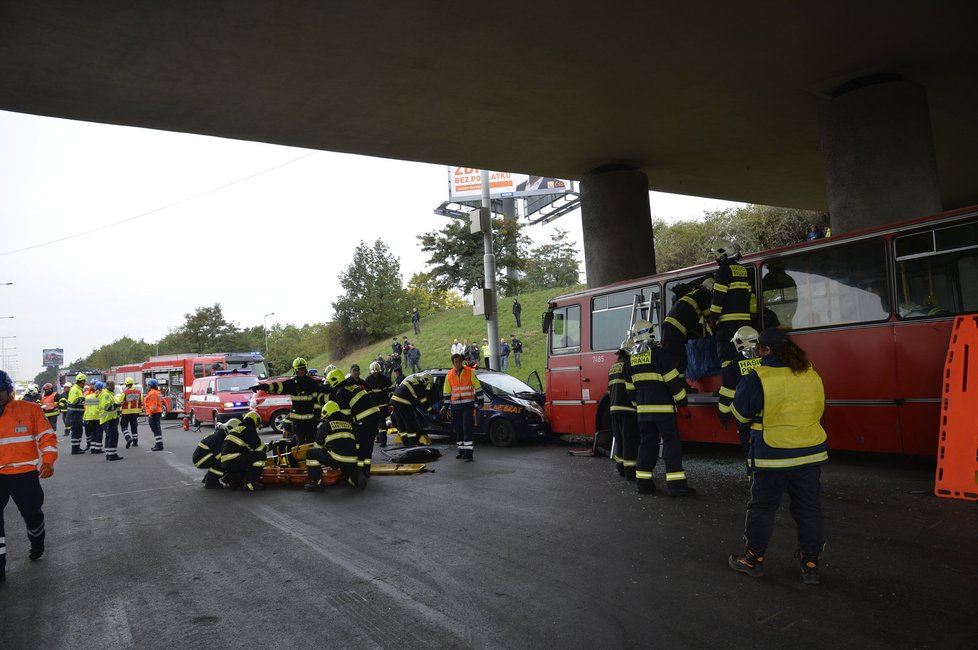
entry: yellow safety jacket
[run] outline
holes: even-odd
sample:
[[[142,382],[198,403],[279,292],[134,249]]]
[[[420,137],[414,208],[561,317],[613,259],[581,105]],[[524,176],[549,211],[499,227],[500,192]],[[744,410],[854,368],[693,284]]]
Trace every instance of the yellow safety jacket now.
[[[85,408],[84,409],[83,420],[87,421],[100,420],[101,414],[99,404],[99,393],[93,392],[85,396],[84,401]]]
[[[118,418],[118,406],[114,394],[105,387],[99,394],[99,405],[100,415],[99,420],[101,424],[109,422]]]

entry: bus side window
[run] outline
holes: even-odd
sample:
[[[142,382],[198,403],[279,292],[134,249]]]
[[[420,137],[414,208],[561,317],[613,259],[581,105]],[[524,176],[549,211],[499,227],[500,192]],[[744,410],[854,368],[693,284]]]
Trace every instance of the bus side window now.
[[[580,305],[572,305],[567,307],[553,310],[553,321],[551,329],[551,352],[556,354],[563,353],[579,352],[581,331],[580,322]]]
[[[926,231],[896,238],[895,243],[896,258],[897,310],[900,318],[921,318],[945,316],[978,310],[978,224],[971,223]]]

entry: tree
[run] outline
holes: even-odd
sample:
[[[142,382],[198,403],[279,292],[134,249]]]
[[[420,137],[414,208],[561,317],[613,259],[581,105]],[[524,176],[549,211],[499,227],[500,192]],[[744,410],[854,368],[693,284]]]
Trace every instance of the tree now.
[[[185,322],[161,340],[161,354],[164,347],[167,353],[192,352],[198,354],[209,352],[228,351],[236,349],[244,343],[236,324],[226,321],[220,303],[216,303],[211,307],[199,307],[192,313],[185,314]]]
[[[154,346],[141,339],[137,341],[126,335],[114,341],[95,349],[87,356],[76,360],[69,366],[74,369],[106,369],[116,366],[140,362],[146,359],[152,353]]]
[[[309,359],[327,349],[326,330],[326,325],[322,323],[314,323],[300,326],[276,324],[269,328],[269,348],[265,359],[271,363],[275,373],[288,372],[294,359],[298,357]]]
[[[468,302],[454,289],[441,289],[432,272],[420,272],[413,275],[407,285],[408,300],[412,307],[416,307],[422,317],[441,311],[466,306]]]
[[[551,236],[551,243],[531,249],[528,258],[527,270],[523,280],[526,290],[531,290],[565,287],[577,284],[580,280],[580,264],[575,246],[568,239],[568,231],[561,229],[555,229]]]
[[[407,295],[402,285],[399,259],[393,256],[385,243],[379,238],[372,247],[361,241],[354,252],[354,259],[339,278],[345,293],[332,304],[334,311],[334,322],[339,328],[343,348],[352,343],[358,345],[385,337],[399,329],[410,317]]]
[[[444,228],[418,236],[423,251],[430,254],[428,262],[431,266],[430,272],[441,289],[457,288],[467,295],[474,287],[483,288],[485,283],[483,234],[471,234],[468,221],[452,220]],[[521,232],[521,226],[515,221],[505,221],[500,217],[493,217],[492,224],[494,233],[493,246],[497,270],[496,286],[507,296],[518,290],[507,277],[499,275],[502,268],[512,268],[522,272],[526,267],[525,252],[530,240]]]
[[[40,386],[49,382],[55,385],[58,374],[58,366],[47,366],[45,370],[37,374],[32,382]]]

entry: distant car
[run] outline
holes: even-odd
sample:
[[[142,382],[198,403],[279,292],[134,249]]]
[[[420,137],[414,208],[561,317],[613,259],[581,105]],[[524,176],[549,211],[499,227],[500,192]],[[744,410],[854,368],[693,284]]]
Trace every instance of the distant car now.
[[[475,370],[485,394],[484,404],[476,419],[474,430],[476,436],[487,436],[493,445],[504,447],[512,446],[522,441],[549,439],[551,431],[543,409],[544,395],[519,379],[505,373],[488,370]],[[443,385],[448,369],[429,369],[434,381],[432,390],[438,400],[435,405],[434,414],[419,411],[420,419],[424,425],[424,433],[430,435],[453,435],[451,419],[442,420],[439,415]]]

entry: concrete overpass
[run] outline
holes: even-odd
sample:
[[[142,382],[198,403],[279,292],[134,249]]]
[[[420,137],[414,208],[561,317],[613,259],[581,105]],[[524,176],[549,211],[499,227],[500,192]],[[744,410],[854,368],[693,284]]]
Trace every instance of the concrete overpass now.
[[[631,269],[591,268],[613,248],[619,260],[648,254],[647,242],[622,254],[622,240],[639,241],[635,228],[649,230],[646,189],[709,197],[831,211],[838,230],[978,202],[975,155],[978,150],[978,49],[973,34],[978,5],[967,0],[929,1],[677,3],[650,1],[467,4],[442,2],[176,1],[171,2],[6,0],[0,4],[0,109],[401,159],[535,173],[582,180],[588,271],[604,281],[648,273],[648,259]],[[598,236],[612,213],[614,228]]]

